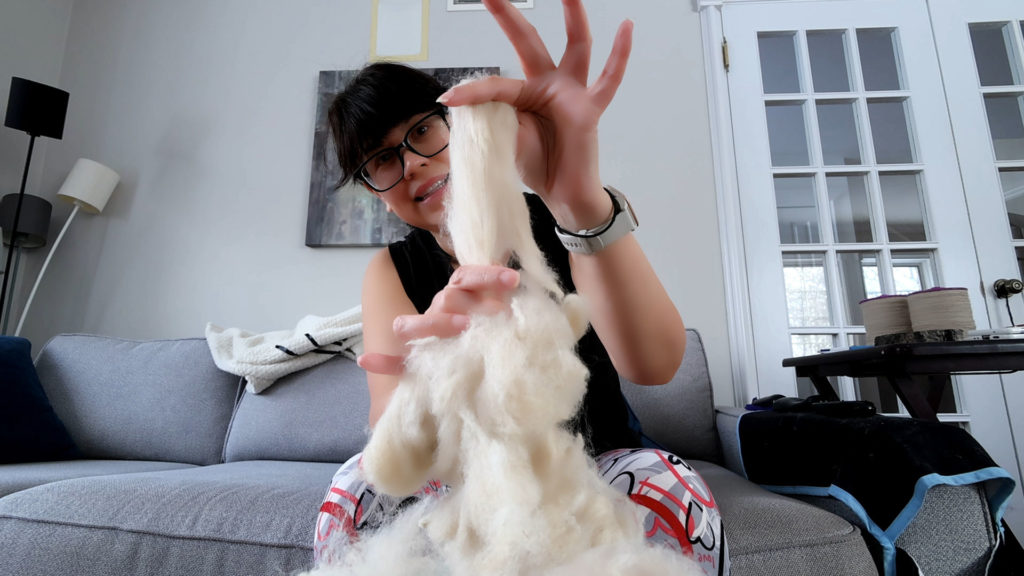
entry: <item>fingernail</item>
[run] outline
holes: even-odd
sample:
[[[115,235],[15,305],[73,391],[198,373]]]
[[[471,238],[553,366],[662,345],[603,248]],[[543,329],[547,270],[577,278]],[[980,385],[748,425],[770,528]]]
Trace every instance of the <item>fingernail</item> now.
[[[446,105],[449,100],[451,96],[451,91],[449,90],[440,95],[437,99],[436,102]]]
[[[503,284],[509,287],[515,287],[518,283],[519,277],[519,273],[515,271],[511,270],[505,270],[500,273],[499,278],[502,283]]]
[[[400,316],[399,316],[394,319],[393,324],[393,332],[397,334],[400,332],[405,323],[404,319]]]
[[[363,363],[364,355],[358,355],[355,360],[358,366],[362,368],[363,367]]]
[[[460,330],[464,330],[468,328],[470,323],[469,317],[465,315],[453,315],[451,319],[452,325],[456,328]]]

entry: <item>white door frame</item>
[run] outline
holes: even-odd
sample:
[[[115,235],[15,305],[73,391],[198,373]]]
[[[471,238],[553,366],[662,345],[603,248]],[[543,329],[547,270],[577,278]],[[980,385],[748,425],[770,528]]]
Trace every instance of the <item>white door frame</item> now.
[[[759,381],[757,350],[754,345],[753,306],[753,291],[748,278],[748,260],[745,248],[737,163],[730,101],[727,62],[723,55],[723,49],[728,39],[724,37],[723,9],[725,5],[812,2],[821,3],[845,0],[696,0],[701,20],[709,114],[713,151],[713,165],[719,214],[720,241],[723,255],[723,266],[733,379],[737,404],[743,405],[743,401],[761,395],[772,383]],[[1022,475],[1012,440],[1008,448],[994,443],[993,430],[1010,425],[1006,406],[975,405],[970,408],[979,437],[997,462],[1018,478]],[[1024,522],[1024,510],[1020,509],[1021,489],[1019,485],[1007,519],[1018,531]],[[992,310],[984,295],[975,304],[976,314],[984,308],[983,316],[992,317]],[[946,246],[946,253],[963,251],[969,247]],[[986,422],[977,416],[990,415],[994,421]],[[998,377],[988,377],[1001,386]]]
[[[744,244],[731,114],[729,99],[726,60],[727,47],[724,36],[721,10],[724,0],[699,0],[710,124],[720,237],[722,251],[726,306],[734,395],[738,407],[760,395],[756,364],[747,273],[747,261]]]

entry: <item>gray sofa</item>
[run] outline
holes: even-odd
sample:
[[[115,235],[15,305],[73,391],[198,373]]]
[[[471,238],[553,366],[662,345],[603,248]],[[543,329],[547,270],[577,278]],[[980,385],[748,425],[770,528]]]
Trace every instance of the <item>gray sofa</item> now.
[[[363,446],[368,402],[364,374],[352,361],[337,356],[317,367],[287,376],[259,395],[247,393],[239,378],[216,369],[204,339],[132,341],[89,335],[58,335],[36,356],[36,369],[50,402],[84,456],[78,460],[0,465],[0,575],[279,575],[310,568],[314,518],[336,467]],[[686,357],[674,382],[662,387],[640,387],[624,382],[624,390],[650,436],[688,460],[701,472],[723,513],[734,575],[866,575],[878,573],[863,532],[836,510],[768,492],[741,477],[735,447],[737,409],[715,409],[701,338],[691,329]],[[903,545],[940,567],[926,574],[968,573],[986,558],[994,542],[991,529],[978,529],[973,547],[965,546],[963,516],[947,527],[942,512],[952,499],[959,511],[985,508],[972,488],[943,493],[912,526]],[[956,554],[941,554],[944,540],[955,543]]]

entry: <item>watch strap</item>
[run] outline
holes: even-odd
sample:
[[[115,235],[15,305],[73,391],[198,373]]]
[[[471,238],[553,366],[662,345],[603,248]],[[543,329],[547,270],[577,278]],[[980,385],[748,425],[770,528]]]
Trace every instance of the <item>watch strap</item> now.
[[[568,251],[581,254],[595,254],[637,228],[638,223],[631,206],[623,194],[611,186],[605,186],[604,189],[611,199],[613,204],[613,212],[611,218],[607,221],[594,228],[577,232],[571,232],[561,228],[556,222],[555,231],[559,239]]]

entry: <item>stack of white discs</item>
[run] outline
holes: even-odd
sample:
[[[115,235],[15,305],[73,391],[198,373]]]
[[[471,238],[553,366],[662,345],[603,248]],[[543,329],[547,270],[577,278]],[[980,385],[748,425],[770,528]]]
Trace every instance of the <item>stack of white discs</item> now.
[[[908,298],[903,295],[884,295],[879,297],[864,300],[860,302],[866,333],[866,340],[868,344],[874,344],[876,337],[885,335],[900,334],[909,334],[914,330],[911,319],[911,314],[908,303]]]
[[[910,294],[907,298],[914,333],[939,330],[961,330],[966,331],[976,329],[967,288],[933,288]]]

